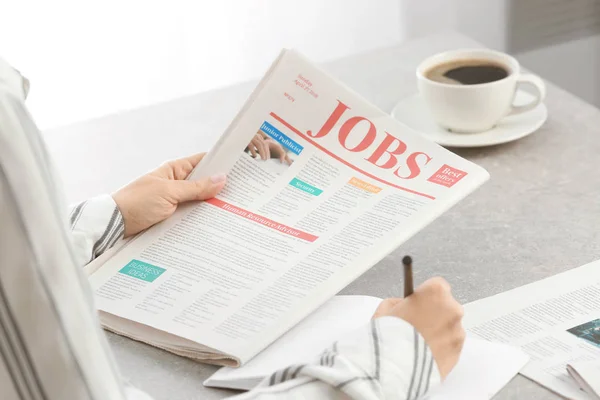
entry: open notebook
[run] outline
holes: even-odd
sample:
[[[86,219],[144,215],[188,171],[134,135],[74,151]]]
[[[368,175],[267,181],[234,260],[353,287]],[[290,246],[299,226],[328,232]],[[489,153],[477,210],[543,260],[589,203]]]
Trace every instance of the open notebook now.
[[[329,344],[367,323],[382,299],[368,296],[336,296],[272,344],[242,367],[238,368],[223,367],[204,382],[205,386],[245,390],[249,390],[256,386],[263,378],[288,365],[313,361]],[[432,399],[483,399],[490,398],[502,388],[528,362],[528,356],[518,348],[468,337],[458,364],[442,385],[432,390],[428,397]]]

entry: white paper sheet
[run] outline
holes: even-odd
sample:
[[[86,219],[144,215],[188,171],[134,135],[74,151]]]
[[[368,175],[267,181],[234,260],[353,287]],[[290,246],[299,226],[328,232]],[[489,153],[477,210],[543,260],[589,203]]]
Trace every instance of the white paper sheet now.
[[[582,390],[586,392],[590,397],[596,400],[600,400],[600,360],[594,361],[577,361],[567,365],[567,369],[569,373],[574,379]]]
[[[528,362],[529,358],[524,352],[515,347],[483,340],[469,335],[466,340],[458,363],[442,384],[430,392],[426,399],[437,400],[472,400],[490,399],[504,387]]]
[[[367,323],[381,300],[375,297],[363,296],[336,296],[241,368],[221,368],[203,383],[207,386],[222,387],[234,389],[249,390],[271,373],[288,365],[311,361],[335,340]],[[443,384],[431,393],[427,398],[436,399],[474,399],[481,400],[490,398],[509,382],[528,361],[528,356],[518,348],[502,344],[494,343],[473,337],[468,337],[458,364]]]

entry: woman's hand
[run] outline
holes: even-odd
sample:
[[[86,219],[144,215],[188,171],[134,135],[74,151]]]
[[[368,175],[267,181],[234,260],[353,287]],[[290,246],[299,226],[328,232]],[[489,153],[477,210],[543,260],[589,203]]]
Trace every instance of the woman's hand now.
[[[249,144],[247,148],[249,150],[252,157],[256,158],[258,154],[262,160],[268,160],[270,157],[270,148],[267,142],[263,136],[258,132],[253,138]]]
[[[396,298],[384,299],[374,314],[373,318],[385,316],[393,316],[403,319],[415,327],[427,343],[438,366],[441,377],[445,378],[458,362],[465,338],[465,332],[462,326],[463,308],[452,296],[449,284],[442,278],[431,278],[414,290],[413,294],[404,299]]]
[[[284,147],[279,143],[259,131],[255,135],[247,147],[247,149],[253,158],[259,157],[265,161],[271,158],[278,158],[281,163],[286,163],[290,166],[293,162],[288,155]]]
[[[269,148],[270,152],[270,156],[274,158],[278,158],[282,164],[285,163],[289,165],[293,162],[288,155],[284,147],[279,143],[269,138],[265,140]]]
[[[196,181],[185,180],[206,153],[202,153],[189,157],[167,162],[154,171],[139,178],[120,189],[112,195],[123,217],[125,226],[125,237],[136,234],[165,219],[172,215],[180,203],[190,201],[211,199],[224,187],[226,180],[225,175],[218,175]]]

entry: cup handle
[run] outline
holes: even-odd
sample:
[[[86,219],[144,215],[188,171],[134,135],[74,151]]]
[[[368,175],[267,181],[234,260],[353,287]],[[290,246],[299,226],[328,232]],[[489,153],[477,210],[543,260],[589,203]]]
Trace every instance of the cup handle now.
[[[546,89],[545,84],[541,78],[535,75],[531,74],[521,74],[517,79],[517,88],[521,85],[528,85],[533,86],[536,90],[536,98],[528,104],[519,106],[512,105],[508,115],[513,115],[520,114],[527,111],[531,110],[541,103],[545,99]],[[516,90],[515,93],[516,96]]]

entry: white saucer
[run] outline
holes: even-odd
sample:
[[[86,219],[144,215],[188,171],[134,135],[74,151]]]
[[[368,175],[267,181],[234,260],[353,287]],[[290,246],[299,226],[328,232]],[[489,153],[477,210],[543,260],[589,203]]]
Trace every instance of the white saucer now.
[[[449,147],[484,147],[514,141],[529,135],[537,130],[547,119],[547,107],[542,103],[532,110],[521,114],[504,118],[492,129],[484,132],[476,133],[453,133],[441,127],[435,123],[420,95],[416,94],[399,102],[390,113],[394,118],[414,129],[429,139],[441,145]],[[518,105],[526,104],[535,98],[526,92],[519,90],[516,95],[514,104]]]

